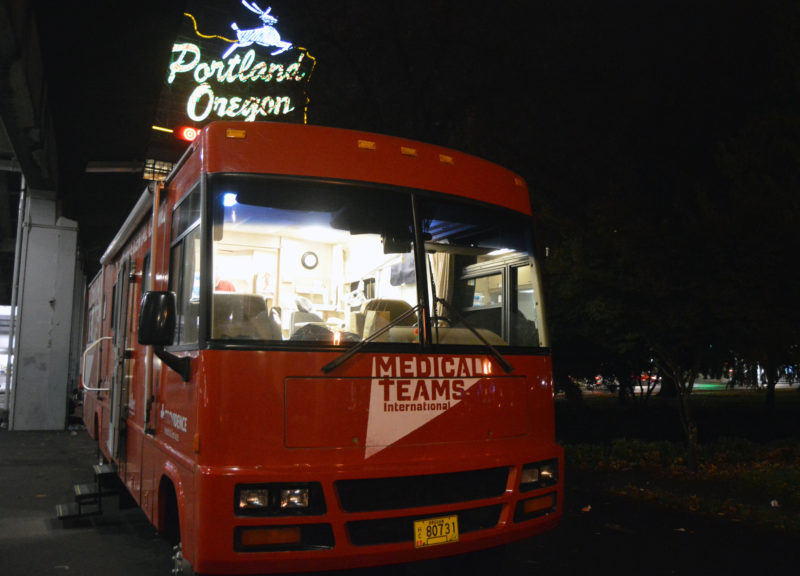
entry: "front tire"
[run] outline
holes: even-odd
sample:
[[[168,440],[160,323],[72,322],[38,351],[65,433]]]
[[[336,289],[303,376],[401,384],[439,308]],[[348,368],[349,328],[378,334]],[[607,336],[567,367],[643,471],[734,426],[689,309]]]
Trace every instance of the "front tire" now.
[[[197,576],[192,567],[182,554],[181,544],[180,542],[174,546],[172,560],[173,560],[171,574],[174,576]]]
[[[164,516],[161,531],[162,535],[169,543],[173,545],[172,552],[172,563],[171,576],[198,576],[193,569],[191,565],[182,553],[180,518],[177,496],[172,483],[165,479],[162,488],[162,496],[165,500]]]

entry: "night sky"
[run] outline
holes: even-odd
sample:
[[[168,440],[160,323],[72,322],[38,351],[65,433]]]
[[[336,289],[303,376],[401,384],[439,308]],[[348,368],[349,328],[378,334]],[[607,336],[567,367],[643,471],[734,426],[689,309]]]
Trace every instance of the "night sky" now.
[[[307,49],[317,62],[309,87],[308,123],[375,131],[450,146],[503,164],[528,180],[534,205],[571,211],[584,200],[625,186],[645,195],[665,196],[680,178],[699,181],[713,177],[719,147],[764,118],[798,117],[800,98],[800,55],[798,2],[787,0],[676,1],[506,0],[479,2],[473,0],[260,0],[260,7],[271,6],[281,37]],[[49,88],[66,174],[78,177],[87,161],[115,153],[113,160],[145,158],[150,125],[173,39],[169,35],[179,24],[184,3],[148,1],[115,4],[120,15],[130,9],[131,18],[110,17],[98,2],[74,7],[55,0],[33,0],[41,19],[42,53],[50,75]],[[83,221],[83,232],[103,220],[88,258],[104,246],[128,211],[100,220],[96,209],[109,190],[105,182],[99,191],[67,179],[62,191],[66,215]],[[209,21],[202,22],[203,32],[232,36],[231,21],[247,22],[249,14],[237,0],[217,0],[209,4],[220,16],[214,28]],[[187,1],[187,11],[198,7]],[[138,189],[127,204],[133,205]]]
[[[533,189],[559,181],[585,166],[594,171],[621,161],[652,165],[665,161],[702,165],[716,144],[771,107],[794,105],[797,88],[785,75],[798,70],[779,70],[790,58],[787,19],[777,3],[746,2],[592,2],[585,0],[550,2],[513,1],[485,2],[435,0],[402,2],[275,2],[273,11],[281,10],[286,35],[294,35],[319,61],[311,84],[309,122],[375,130],[454,146],[505,164],[530,179]]]
[[[791,37],[797,9],[794,2],[720,1],[623,1],[599,3],[587,0],[539,1],[408,0],[400,1],[261,0],[261,7],[271,6],[282,37],[309,50],[318,62],[310,83],[309,123],[364,129],[425,140],[474,152],[507,165],[535,180],[558,168],[568,172],[599,155],[624,154],[646,147],[654,157],[683,153],[682,162],[702,162],[703,150],[740,129],[748,120],[774,106],[795,106],[797,68],[792,61],[798,44]],[[258,24],[256,19],[236,0],[210,2],[214,10],[201,20],[201,32],[232,37],[230,22]],[[185,9],[199,13],[198,3],[189,1]],[[635,162],[658,162],[646,154]]]

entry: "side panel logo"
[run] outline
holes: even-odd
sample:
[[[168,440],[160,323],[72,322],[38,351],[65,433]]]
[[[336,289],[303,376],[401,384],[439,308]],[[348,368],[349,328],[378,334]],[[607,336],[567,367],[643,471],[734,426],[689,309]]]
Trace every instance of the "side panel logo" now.
[[[169,409],[168,410],[162,402],[160,412],[160,418],[163,422],[165,426],[164,430],[164,434],[176,441],[180,440],[179,432],[187,432],[187,425],[188,421],[187,417]]]

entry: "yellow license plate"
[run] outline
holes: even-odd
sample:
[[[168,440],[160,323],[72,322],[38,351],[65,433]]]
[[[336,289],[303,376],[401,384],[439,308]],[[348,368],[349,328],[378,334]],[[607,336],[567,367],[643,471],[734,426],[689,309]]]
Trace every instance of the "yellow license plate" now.
[[[418,520],[414,522],[415,544],[416,548],[451,543],[459,541],[458,520],[458,515],[447,516]]]

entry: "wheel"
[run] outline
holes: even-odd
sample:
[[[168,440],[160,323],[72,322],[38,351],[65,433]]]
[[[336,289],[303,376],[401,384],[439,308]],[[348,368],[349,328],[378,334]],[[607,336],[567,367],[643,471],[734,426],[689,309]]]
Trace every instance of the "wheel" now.
[[[181,547],[180,542],[173,547],[172,565],[173,565],[171,572],[172,576],[197,576],[189,562],[183,557]]]
[[[161,497],[165,499],[164,516],[161,527],[161,534],[169,543],[173,545],[172,552],[172,565],[171,574],[174,576],[197,576],[191,565],[182,553],[180,521],[177,498],[172,483],[167,480],[165,480],[161,489],[163,493]]]

